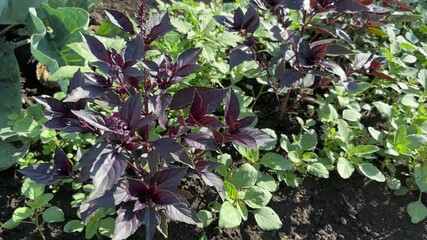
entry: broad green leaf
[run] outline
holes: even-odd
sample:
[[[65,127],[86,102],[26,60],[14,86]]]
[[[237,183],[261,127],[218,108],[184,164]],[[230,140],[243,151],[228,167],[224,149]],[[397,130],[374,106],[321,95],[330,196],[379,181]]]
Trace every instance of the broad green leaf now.
[[[314,130],[310,130],[309,132],[304,133],[301,137],[299,141],[299,144],[302,150],[304,151],[309,150],[316,147],[317,143],[317,135],[315,131]]]
[[[271,192],[277,191],[278,185],[276,181],[272,176],[268,175],[262,175],[262,176],[258,178],[256,185],[261,187]]]
[[[64,221],[65,220],[63,211],[59,208],[55,206],[52,206],[45,210],[44,211],[42,215],[44,221],[49,223],[60,222]]]
[[[419,106],[419,104],[417,100],[413,94],[407,94],[403,96],[401,100],[402,105],[414,108],[418,108]]]
[[[425,92],[427,89],[426,90],[427,82],[427,69],[421,69],[418,74],[418,81],[422,86],[424,89]]]
[[[50,81],[58,81],[68,79],[72,79],[73,75],[79,70],[82,72],[92,72],[92,71],[89,67],[81,66],[62,66],[53,74],[47,79]]]
[[[177,31],[181,33],[186,34],[191,30],[193,29],[193,25],[181,19],[177,18],[172,18],[170,22],[176,28],[176,32]]]
[[[286,135],[282,134],[281,133],[280,142],[280,147],[284,150],[289,153],[290,151],[294,150],[294,149],[289,139]]]
[[[283,179],[281,180],[285,181],[286,184],[291,187],[298,187],[301,183],[302,182],[300,178],[298,178],[296,174],[293,172],[286,172],[282,174],[277,175],[280,176],[284,176],[282,177]],[[279,179],[280,181],[280,178]]]
[[[33,201],[28,202],[28,205],[33,208],[39,208],[44,206],[48,204],[49,202],[55,196],[51,193],[45,193],[38,197]]]
[[[48,4],[53,8],[64,7],[72,7],[85,9],[87,11],[93,11],[98,6],[101,1],[102,0],[89,0],[85,1],[79,0],[48,0]]]
[[[414,173],[415,181],[418,187],[421,192],[427,192],[427,164],[422,164],[424,165],[418,164],[417,164],[414,169]]]
[[[23,24],[28,14],[28,10],[32,7],[37,8],[39,7],[41,3],[45,2],[45,0],[33,0],[29,1],[15,0],[3,0],[1,1],[0,2],[0,25]]]
[[[252,188],[247,189],[244,200],[247,205],[252,208],[260,208],[266,206],[271,199],[272,195],[270,192],[262,188],[257,186],[250,187]]]
[[[260,228],[267,231],[280,229],[282,225],[282,223],[279,217],[274,211],[274,210],[268,207],[264,207],[254,211],[255,220]]]
[[[376,152],[380,150],[377,146],[373,145],[359,145],[354,148],[354,153],[358,156],[363,156],[371,154]]]
[[[370,163],[364,163],[358,167],[361,172],[367,177],[376,181],[381,182],[385,182],[385,176],[381,173],[379,169],[372,164]]]
[[[426,144],[427,142],[427,138],[425,135],[417,134],[409,134],[411,135],[407,135],[406,140],[408,141],[408,145],[407,146],[412,149],[416,149]]]
[[[209,211],[205,210],[201,210],[197,213],[199,220],[202,222],[197,224],[197,226],[200,228],[204,228],[208,226],[212,223],[213,219],[212,213]]]
[[[328,178],[329,176],[329,172],[327,168],[321,163],[315,162],[317,163],[312,163],[307,165],[307,171],[311,174],[318,177],[324,178]]]
[[[264,154],[262,158],[261,159],[260,163],[266,167],[275,170],[290,170],[292,167],[292,165],[290,161],[286,159],[282,156],[276,153],[272,152],[267,152],[269,153]]]
[[[372,127],[368,127],[368,130],[370,134],[375,140],[379,142],[383,141],[383,139],[384,137],[382,132],[378,131]]]
[[[256,182],[258,173],[256,169],[251,165],[247,163],[246,163],[242,165],[237,169],[236,169],[233,175],[230,180],[231,183],[238,189],[250,187],[254,186]]]
[[[238,201],[236,207],[237,210],[243,220],[246,221],[248,218],[248,210],[244,202],[240,201]]]
[[[342,178],[347,179],[351,176],[355,169],[352,163],[347,160],[347,159],[340,157],[338,160],[337,164],[337,168],[338,172]]]
[[[343,119],[354,122],[356,122],[360,121],[362,115],[357,111],[355,110],[349,109],[345,109],[343,112]]]
[[[261,145],[260,150],[270,151],[275,149],[277,141],[277,135],[274,130],[268,128],[264,128],[260,130],[266,133],[266,134],[270,136],[273,140],[266,143],[262,146]]]
[[[64,227],[64,232],[68,233],[75,232],[82,232],[84,228],[84,225],[82,221],[78,220],[72,220],[68,222],[67,222]]]
[[[97,231],[99,224],[99,219],[95,218],[91,218],[93,219],[90,219],[86,226],[85,231],[85,235],[86,239],[91,239],[97,232]]]
[[[39,184],[35,182],[28,178],[26,178],[23,183],[21,189],[22,194],[23,194],[28,198],[32,200],[34,200],[43,194],[45,187],[43,184]]]
[[[427,209],[425,205],[420,201],[416,201],[411,203],[407,205],[407,213],[410,215],[412,224],[413,223],[416,224],[424,220],[427,216]]]
[[[238,191],[234,185],[229,182],[225,180],[224,183],[225,191],[227,195],[227,197],[231,199],[232,200],[234,200],[238,198]]]
[[[107,217],[109,218],[102,219],[99,224],[99,233],[107,237],[112,238],[114,232],[115,224],[115,219],[111,217]]]
[[[12,219],[15,222],[20,222],[24,220],[32,215],[33,211],[31,208],[27,207],[20,207],[16,209],[15,210],[13,214]]]
[[[395,194],[393,195],[399,196],[403,196],[407,194],[410,190],[406,187],[405,186],[401,186],[401,187],[393,192]]]
[[[353,137],[348,125],[346,121],[339,119],[336,120],[336,121],[338,129],[338,132],[343,141],[347,142],[348,144],[352,139]]]
[[[34,8],[29,9],[30,14],[36,33],[31,36],[31,52],[38,61],[48,66],[48,70],[52,73],[55,73],[61,66],[70,65],[84,66],[85,60],[71,48],[68,45],[75,42],[82,42],[80,32],[86,32],[89,22],[89,14],[85,10],[77,8],[62,8],[54,9],[43,3],[42,6],[39,10],[38,14]]]
[[[160,215],[161,219],[160,223],[156,228],[163,236],[166,239],[168,239],[168,217],[166,213],[164,212],[160,212]],[[115,223],[113,221],[113,225],[112,230],[114,230],[115,226],[114,227]]]
[[[239,145],[235,144],[233,145],[236,150],[249,161],[252,162],[257,162],[259,158],[259,150],[257,149],[252,149],[248,147],[246,147]]]
[[[386,182],[388,187],[392,190],[396,190],[400,188],[401,187],[401,183],[400,180],[394,177],[390,177],[388,178],[387,178]]]
[[[327,105],[323,105],[319,108],[318,113],[319,118],[323,121],[333,121],[337,119],[338,119],[338,114],[335,108],[330,104],[325,104]]]
[[[219,214],[219,219],[218,223],[219,227],[224,228],[233,228],[239,226],[242,220],[242,219],[238,211],[233,205],[233,204],[227,201],[225,201],[222,205]]]
[[[377,101],[372,103],[381,115],[382,116],[386,118],[390,118],[392,115],[392,110],[391,106],[385,103],[380,101]]]
[[[17,227],[22,222],[17,222],[12,219],[9,219],[9,220],[2,224],[1,225],[2,228],[7,229],[12,229]]]
[[[217,172],[223,176],[226,176],[228,172],[228,168],[231,164],[232,163],[232,159],[231,155],[224,153],[226,154],[223,154],[219,155],[215,158],[211,160],[222,164],[223,166],[220,167],[216,169]]]

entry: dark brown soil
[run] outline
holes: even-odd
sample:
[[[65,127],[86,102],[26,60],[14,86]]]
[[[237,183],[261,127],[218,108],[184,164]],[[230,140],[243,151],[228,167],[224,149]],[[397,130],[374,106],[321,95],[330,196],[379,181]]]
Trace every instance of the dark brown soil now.
[[[190,225],[172,222],[169,226],[169,239],[184,240],[197,240],[205,233],[209,239],[219,240],[226,239],[240,240],[271,239],[277,240],[294,239],[388,239],[392,240],[409,239],[427,239],[427,221],[417,224],[412,224],[405,210],[407,204],[417,199],[416,192],[400,197],[395,196],[387,189],[386,184],[369,181],[356,173],[350,180],[343,180],[336,174],[331,174],[330,179],[322,179],[306,178],[301,187],[293,189],[284,185],[275,193],[269,206],[273,208],[281,218],[283,225],[280,230],[269,232],[263,232],[258,228],[251,214],[248,220],[238,228],[232,229],[219,229],[215,220],[210,226],[203,230]],[[15,208],[25,206],[26,199],[20,194],[21,180],[15,169],[10,169],[0,173],[0,224],[11,218]],[[264,95],[259,101],[255,109],[260,118],[259,127],[267,127],[281,130],[285,134],[299,132],[299,124],[293,120],[291,115],[286,119],[278,121],[278,115],[277,104],[271,104],[275,99],[273,95]],[[190,200],[195,210],[210,209],[212,203],[217,200],[217,194],[211,189],[206,187],[198,181],[190,180],[182,188],[190,192],[196,197]],[[0,240],[36,240],[41,239],[32,224],[21,224],[18,228],[11,230],[0,229]],[[92,16],[92,23],[97,24],[103,19],[103,8],[110,8],[125,11],[131,15],[136,9],[137,0],[129,0],[117,1],[105,0],[103,5]],[[70,207],[72,192],[64,186],[51,202],[64,211],[66,220],[76,219],[76,209]],[[84,234],[66,234],[62,232],[63,224],[47,224],[45,231],[46,239],[65,240],[84,239]],[[31,74],[25,73],[22,75],[26,80],[24,86],[26,97],[45,93],[49,90],[39,85]],[[35,69],[31,62],[27,66],[28,59],[21,65],[21,69]],[[144,231],[142,227],[131,239],[141,239]],[[154,239],[162,239],[158,233]],[[155,1],[148,1],[150,4]]]

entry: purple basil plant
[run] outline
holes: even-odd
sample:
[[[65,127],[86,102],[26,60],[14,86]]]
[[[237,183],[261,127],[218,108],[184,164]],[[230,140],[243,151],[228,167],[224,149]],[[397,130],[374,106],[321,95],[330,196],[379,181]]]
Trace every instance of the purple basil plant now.
[[[382,59],[368,53],[363,53],[353,48],[353,40],[350,36],[363,33],[369,28],[386,21],[395,9],[389,7],[396,5],[396,10],[407,10],[400,1],[383,1],[381,5],[375,4],[373,0],[247,0],[249,5],[245,13],[241,8],[237,8],[232,16],[215,16],[216,21],[229,31],[236,32],[245,39],[231,49],[229,55],[229,64],[231,69],[246,61],[256,60],[260,67],[265,73],[271,87],[275,94],[282,113],[286,111],[291,90],[287,91],[287,95],[284,102],[279,95],[284,88],[312,87],[317,90],[330,87],[332,83],[343,85],[349,92],[357,90],[358,85],[355,80],[358,75],[372,76],[393,81],[392,77],[380,71]],[[262,39],[257,36],[256,32],[260,25],[262,14],[267,12],[276,17],[276,22],[272,21],[273,27],[267,30],[271,33],[272,39]],[[292,27],[292,18],[288,15],[289,10],[298,11],[301,18],[300,28]],[[274,54],[270,54],[265,45],[265,40],[276,45],[278,51]]]
[[[84,73],[77,71],[70,82],[65,100],[60,101],[50,97],[40,97],[35,99],[45,107],[47,120],[45,127],[66,132],[84,132],[93,134],[98,139],[97,143],[78,157],[77,163],[73,165],[59,147],[56,151],[53,164],[43,163],[25,168],[19,171],[36,182],[47,184],[56,184],[65,179],[71,179],[76,182],[92,182],[94,189],[91,194],[82,204],[80,210],[82,219],[86,224],[99,208],[117,208],[117,214],[113,239],[125,239],[134,233],[141,225],[145,225],[146,239],[152,239],[157,228],[168,219],[191,224],[199,223],[199,219],[187,200],[189,194],[179,189],[181,182],[188,176],[199,178],[217,191],[221,199],[225,199],[223,180],[212,171],[221,165],[207,161],[205,154],[209,151],[218,152],[224,144],[233,143],[256,149],[265,143],[271,141],[270,137],[258,129],[252,127],[255,117],[247,117],[239,119],[240,109],[239,101],[232,89],[215,89],[203,87],[194,87],[184,88],[173,94],[168,91],[170,87],[180,82],[198,69],[197,61],[201,52],[199,48],[187,49],[174,60],[165,54],[158,59],[148,59],[146,53],[152,48],[150,44],[173,30],[167,13],[157,13],[148,19],[146,3],[140,2],[136,16],[136,28],[127,15],[114,10],[107,10],[107,15],[113,23],[132,37],[121,51],[106,48],[94,35],[81,34],[87,49],[99,60],[90,64],[98,73]],[[254,9],[232,25],[237,29],[243,28],[252,33],[259,24],[250,19],[258,18]],[[138,63],[144,68],[138,69]],[[224,112],[221,116],[215,114]]]

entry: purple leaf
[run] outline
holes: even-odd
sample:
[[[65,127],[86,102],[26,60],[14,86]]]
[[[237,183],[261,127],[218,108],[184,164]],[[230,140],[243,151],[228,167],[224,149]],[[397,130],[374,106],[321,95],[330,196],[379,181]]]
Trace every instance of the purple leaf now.
[[[176,110],[184,108],[192,104],[194,98],[194,94],[196,90],[200,93],[201,93],[212,90],[211,88],[203,87],[187,87],[189,88],[184,88],[177,91],[173,96],[170,105],[170,109],[172,110]]]
[[[154,203],[161,206],[172,205],[180,203],[180,199],[174,194],[172,192],[166,191],[156,191],[151,200]]]
[[[294,10],[301,10],[303,6],[304,0],[281,0],[279,5],[285,8],[291,9]]]
[[[294,85],[296,83],[303,79],[304,76],[305,75],[295,70],[284,70],[286,71],[282,73],[279,78],[280,82],[280,86],[281,88],[286,87],[290,87]]]
[[[105,117],[101,114],[94,111],[84,110],[72,110],[71,112],[81,119],[88,123],[90,125],[101,130],[108,131],[113,131],[107,127],[107,123]]]
[[[335,0],[335,4],[336,10],[337,12],[341,12],[352,13],[357,12],[368,11],[368,8],[365,6],[352,0]]]
[[[178,68],[181,68],[189,64],[194,64],[197,62],[202,51],[202,48],[192,48],[187,50],[182,53],[177,57],[176,62]]]
[[[17,171],[34,181],[41,184],[50,185],[58,183],[62,181],[62,178],[56,178],[50,174],[49,173],[52,165],[48,163],[44,163],[40,164],[34,164],[19,170]]]
[[[207,103],[207,107],[206,112],[208,114],[213,112],[219,108],[224,99],[228,92],[228,90],[226,89],[213,89],[215,90],[203,91],[199,91],[204,103]]]
[[[151,102],[152,111],[158,119],[159,121],[159,125],[166,130],[167,126],[168,117],[166,113],[166,109],[169,105],[171,101],[172,96],[168,93],[164,93],[159,95],[154,95],[154,96],[150,98]]]
[[[115,10],[107,9],[106,8],[105,12],[111,22],[112,23],[124,31],[130,34],[135,34],[135,31],[132,23],[129,18],[124,14],[121,12]]]
[[[48,97],[33,97],[37,102],[44,106],[46,110],[52,112],[65,113],[70,111],[63,102],[60,101],[54,98]]]
[[[76,102],[80,100],[87,99],[94,99],[101,96],[104,96],[108,89],[103,87],[91,85],[86,85],[84,86],[78,87],[73,90],[67,96],[63,101],[66,102]]]
[[[180,184],[186,173],[187,169],[188,168],[171,168],[161,171],[157,172],[156,174],[151,177],[150,181],[151,185],[156,185],[158,189],[162,190],[175,191],[175,190]]]
[[[141,118],[142,110],[143,107],[142,104],[141,94],[137,93],[125,101],[121,107],[119,111],[120,115],[120,118],[126,121],[127,122],[130,129],[134,131],[135,127]]]
[[[121,239],[126,239],[134,233],[135,233],[138,228],[143,224],[142,220],[144,217],[144,213],[143,209],[147,206],[139,203],[132,204],[132,202],[127,202],[120,207],[117,211],[117,216],[115,221],[115,225],[114,234],[112,239],[116,240]],[[134,211],[136,204],[140,204],[137,208],[139,210]]]
[[[155,72],[159,72],[159,67],[157,63],[153,61],[147,60],[142,60],[141,62],[144,68],[149,70],[150,71]]]
[[[174,74],[174,76],[183,77],[187,76],[198,69],[201,66],[194,64],[187,64],[177,70]],[[180,82],[178,81],[174,81],[174,83]],[[180,79],[181,82],[184,79]]]
[[[198,132],[192,133],[183,137],[187,144],[197,149],[205,150],[209,150],[216,151],[217,149],[214,139],[210,134],[202,132]]]
[[[333,62],[326,61],[322,61],[324,62],[321,62],[321,66],[327,71],[337,75],[339,76],[341,80],[347,79],[347,75],[343,69],[337,64]]]
[[[231,51],[229,61],[230,68],[233,68],[237,66],[246,61],[250,61],[255,60],[255,56],[252,50],[252,49],[245,45],[238,45],[232,50]]]
[[[173,162],[175,161],[183,163],[187,165],[192,166],[192,162],[190,158],[188,156],[184,148],[179,144],[172,139],[168,138],[161,138],[153,142],[154,145],[154,149],[160,154],[160,156],[168,162]]]
[[[272,137],[260,130],[259,129],[247,127],[248,128],[242,128],[237,134],[233,135],[233,138],[237,141],[234,141],[238,144],[249,147],[253,149],[256,149],[264,145],[269,142],[274,141]]]
[[[203,100],[200,95],[198,91],[196,90],[194,93],[193,102],[191,103],[189,115],[190,120],[191,120],[195,123],[197,123],[199,119],[200,119],[206,114],[207,110],[206,104],[204,104]]]
[[[232,18],[225,16],[214,16],[214,19],[221,25],[231,30],[236,30],[234,26],[234,23]],[[243,19],[243,16],[242,17]]]
[[[184,197],[180,197],[180,202],[176,204],[172,205],[168,205],[165,207],[168,217],[172,220],[182,222],[189,224],[196,224],[200,222],[200,221],[196,213],[190,208],[188,203],[185,199]]]
[[[160,219],[161,219],[160,215],[155,209],[150,207],[147,207],[143,209],[143,217],[142,221],[146,228],[146,232],[145,230],[146,235],[145,239],[147,240],[151,240],[153,237],[156,230],[156,228],[160,223]]]
[[[95,57],[104,62],[108,62],[109,58],[109,54],[105,47],[104,46],[96,37],[84,34],[82,34],[83,38],[83,41],[86,47],[86,49],[90,51]]]
[[[124,59],[127,61],[133,60],[137,61],[143,58],[145,50],[144,42],[142,38],[138,35],[126,44],[124,51]]]
[[[86,225],[90,219],[97,210],[101,208],[109,208],[114,207],[122,202],[127,201],[131,198],[128,191],[129,185],[126,180],[119,180],[111,189],[104,192],[102,196],[96,196],[90,197],[83,202],[80,207],[81,218]]]
[[[330,44],[327,53],[327,55],[336,56],[347,55],[354,54],[354,52],[348,48],[342,45],[338,44]]]
[[[224,184],[221,178],[215,174],[209,171],[201,171],[200,174],[202,179],[208,186],[213,187],[216,189],[219,195],[224,202],[225,196],[225,191]]]
[[[240,107],[238,99],[236,95],[233,90],[230,89],[227,96],[226,101],[224,112],[224,116],[228,125],[234,125],[234,124],[238,117],[240,113]]]
[[[118,180],[123,174],[125,170],[127,165],[127,161],[123,153],[119,152],[108,156],[112,156],[111,157],[104,159],[100,165],[99,169],[94,169],[95,173],[92,178],[94,187],[95,188],[92,194],[101,193],[105,191],[110,189]]]
[[[260,20],[258,14],[255,9],[251,6],[250,5],[247,11],[244,16],[243,21],[241,28],[246,30],[251,33],[254,33],[257,29],[259,26]]]
[[[84,80],[82,72],[81,73],[80,67],[78,71],[74,73],[73,77],[70,82],[68,87],[67,94],[70,94],[72,91],[73,90],[83,85],[85,81]]]
[[[90,171],[94,166],[93,167],[94,164],[102,159],[106,159],[112,152],[115,147],[115,146],[110,143],[106,142],[99,142],[93,146],[83,155],[82,156],[78,163],[76,168],[78,169],[82,169],[82,174],[85,176],[81,176],[83,182],[84,181],[87,180],[83,178],[90,177]]]
[[[146,28],[146,36],[144,40],[146,44],[150,44],[153,41],[163,36],[174,29],[173,25],[170,23],[170,19],[166,11],[162,13],[157,13],[152,16],[147,23]]]

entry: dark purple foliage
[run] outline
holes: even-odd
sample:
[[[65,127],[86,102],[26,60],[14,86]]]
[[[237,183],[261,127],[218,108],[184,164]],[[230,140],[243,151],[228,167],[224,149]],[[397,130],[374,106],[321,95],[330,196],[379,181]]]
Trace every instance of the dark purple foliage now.
[[[17,171],[21,173],[32,179],[34,181],[38,183],[49,185],[55,184],[60,182],[65,179],[70,178],[74,178],[75,176],[71,162],[63,151],[58,146],[55,151],[54,161],[53,164],[46,163],[36,164],[19,170]]]

